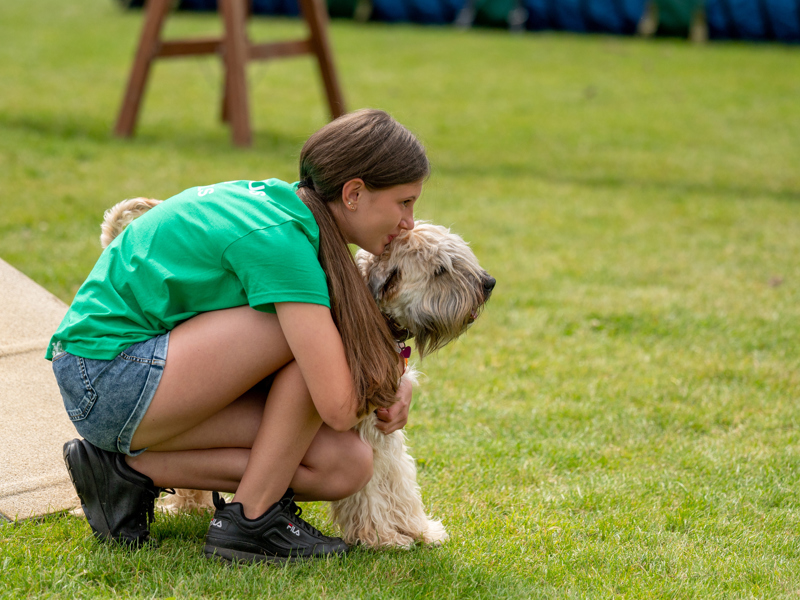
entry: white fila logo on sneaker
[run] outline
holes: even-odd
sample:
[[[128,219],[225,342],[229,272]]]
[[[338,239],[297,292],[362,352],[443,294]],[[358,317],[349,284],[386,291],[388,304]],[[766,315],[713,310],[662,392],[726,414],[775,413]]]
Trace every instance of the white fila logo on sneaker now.
[[[223,526],[223,522],[214,518],[213,518],[210,524],[211,527],[222,528]]]
[[[291,524],[288,524],[287,527],[293,534],[299,537],[300,536],[300,532],[298,528]]]

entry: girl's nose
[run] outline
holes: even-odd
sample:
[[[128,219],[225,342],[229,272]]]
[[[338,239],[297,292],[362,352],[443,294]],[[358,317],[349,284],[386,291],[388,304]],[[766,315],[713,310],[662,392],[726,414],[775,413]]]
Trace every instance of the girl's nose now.
[[[402,219],[400,223],[400,228],[407,230],[413,230],[414,226],[413,210],[410,215]]]

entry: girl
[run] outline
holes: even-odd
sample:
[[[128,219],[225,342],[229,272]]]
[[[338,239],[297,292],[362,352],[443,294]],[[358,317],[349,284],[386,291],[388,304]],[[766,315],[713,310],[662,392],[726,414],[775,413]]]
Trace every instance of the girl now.
[[[168,486],[236,492],[231,504],[218,499],[205,544],[205,554],[230,560],[273,561],[341,553],[348,549],[342,540],[325,536],[301,519],[294,501],[337,500],[359,491],[371,478],[372,453],[351,428],[370,411],[376,410],[386,434],[406,425],[412,389],[397,385],[403,369],[395,342],[353,262],[348,242],[379,255],[402,230],[414,227],[413,208],[430,170],[423,146],[409,131],[380,110],[361,110],[335,120],[311,136],[300,153],[300,183],[238,181],[189,189],[152,209],[129,225],[105,251],[77,295],[48,350],[68,413],[82,437],[64,445],[65,462],[95,537],[136,545],[148,542],[155,498]]]

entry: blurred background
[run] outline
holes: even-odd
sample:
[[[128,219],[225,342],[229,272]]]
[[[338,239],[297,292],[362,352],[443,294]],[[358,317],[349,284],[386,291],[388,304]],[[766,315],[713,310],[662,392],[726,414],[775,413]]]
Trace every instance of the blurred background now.
[[[330,16],[368,21],[399,23],[407,22],[468,27],[473,25],[534,31],[549,30],[622,34],[689,36],[698,41],[708,39],[776,40],[791,43],[800,42],[800,9],[797,0],[328,0],[327,5]],[[253,14],[274,15],[299,15],[298,0],[252,0]],[[191,11],[212,11],[217,9],[217,0],[178,0],[177,9]],[[144,0],[119,0],[123,6],[141,7]]]
[[[464,338],[423,362],[428,381],[417,391],[408,433],[427,506],[446,523],[454,539],[438,552],[354,554],[351,563],[278,573],[237,570],[220,579],[195,554],[206,521],[159,520],[162,549],[145,557],[93,552],[84,523],[54,522],[14,530],[2,583],[25,595],[111,593],[136,584],[144,595],[239,596],[299,589],[314,597],[787,597],[800,590],[800,451],[800,91],[798,2],[783,0],[544,0],[467,2],[423,0],[357,2],[331,1],[330,40],[346,106],[383,108],[422,138],[434,167],[415,215],[450,227],[470,242],[482,265],[499,281],[486,311]],[[141,195],[165,199],[189,187],[237,179],[296,178],[299,151],[306,138],[330,119],[318,67],[311,55],[247,65],[253,144],[236,148],[220,116],[224,73],[220,56],[155,61],[134,137],[123,140],[112,135],[144,20],[141,8],[111,0],[0,2],[0,256],[68,304],[101,252],[98,240],[103,211],[122,199]],[[253,41],[298,39],[308,32],[293,2],[255,0],[247,31]],[[220,35],[223,23],[209,2],[182,0],[166,21],[165,40]],[[74,573],[63,557],[76,555],[87,563]]]

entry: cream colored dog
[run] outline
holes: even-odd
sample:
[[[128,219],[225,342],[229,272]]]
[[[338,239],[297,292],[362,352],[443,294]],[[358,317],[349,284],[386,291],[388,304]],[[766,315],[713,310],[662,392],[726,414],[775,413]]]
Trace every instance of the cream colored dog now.
[[[463,334],[476,319],[491,294],[495,281],[479,264],[466,242],[446,228],[419,221],[413,230],[402,232],[379,257],[359,250],[355,260],[372,294],[386,318],[401,350],[406,340],[413,338],[420,358],[440,348]],[[399,430],[387,435],[377,430],[375,414],[369,414],[356,428],[362,439],[373,448],[373,477],[361,491],[345,499],[331,503],[331,520],[338,526],[345,541],[351,544],[360,543],[370,547],[393,546],[408,547],[416,541],[440,545],[448,536],[441,522],[426,515],[417,481],[415,461],[408,452],[404,430]],[[100,243],[105,247],[134,219],[161,201],[143,198],[122,201],[105,213]],[[160,508],[170,512],[212,509],[211,492],[192,490],[176,490],[176,494],[159,500]],[[417,370],[410,366],[403,376],[417,382]]]

